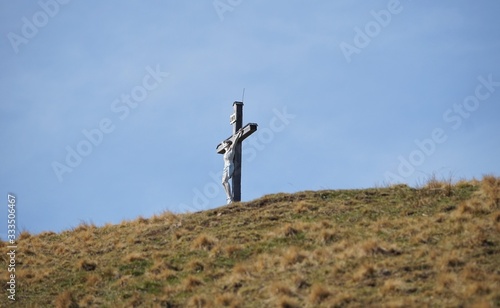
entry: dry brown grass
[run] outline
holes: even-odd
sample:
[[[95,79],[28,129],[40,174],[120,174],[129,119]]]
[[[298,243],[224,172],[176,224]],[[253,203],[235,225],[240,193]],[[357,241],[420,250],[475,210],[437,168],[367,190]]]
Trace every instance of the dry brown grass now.
[[[95,261],[85,259],[83,260],[79,260],[77,263],[77,267],[78,269],[82,269],[86,271],[94,271],[97,267],[97,262]]]
[[[100,227],[84,222],[75,228],[61,233],[47,232],[35,235],[24,232],[19,238],[16,273],[18,278],[17,301],[13,306],[24,307],[243,307],[358,307],[371,306],[400,307],[500,307],[500,179],[488,175],[480,180],[453,182],[433,179],[417,190],[404,185],[376,189],[305,192],[270,195],[251,202],[234,204],[203,212],[188,214],[161,213],[149,218],[140,217],[134,220]],[[7,257],[0,255],[0,267],[6,268]],[[0,283],[6,284],[5,278],[0,277]],[[5,248],[6,242],[0,242],[0,247]]]
[[[215,238],[209,235],[203,234],[201,234],[193,241],[192,246],[193,249],[200,249],[210,251],[216,244],[218,240]]]
[[[286,268],[294,265],[300,263],[304,262],[305,259],[306,261],[307,255],[302,249],[298,247],[293,246],[289,248],[288,248],[284,251],[282,255],[281,262],[282,266]]]
[[[63,291],[61,294],[57,295],[56,299],[55,300],[55,307],[58,308],[77,308],[78,304],[76,303],[72,294],[70,291]]]
[[[83,308],[84,307],[98,307],[102,306],[103,303],[97,298],[93,295],[91,294],[87,294],[89,295],[85,295],[78,303],[78,306]]]
[[[320,284],[313,284],[311,288],[308,299],[311,304],[314,305],[318,305],[320,304],[332,294],[327,288]]]
[[[492,209],[499,209],[500,207],[500,178],[497,178],[493,176],[485,176],[482,181],[481,184],[481,191],[485,196],[487,200],[487,205]]]
[[[193,292],[195,288],[196,288],[204,284],[202,280],[194,276],[190,275],[191,276],[186,277],[183,282],[183,287],[184,291],[189,292]]]
[[[145,256],[141,253],[139,252],[133,252],[124,256],[122,260],[125,262],[129,262],[140,261],[145,260]]]
[[[195,295],[189,299],[187,303],[187,307],[199,308],[212,307],[212,304],[210,300],[206,296],[200,295]]]
[[[234,308],[241,307],[242,305],[242,301],[238,296],[231,293],[222,293],[224,294],[219,294],[216,296],[214,301],[216,306],[221,307],[229,307]]]

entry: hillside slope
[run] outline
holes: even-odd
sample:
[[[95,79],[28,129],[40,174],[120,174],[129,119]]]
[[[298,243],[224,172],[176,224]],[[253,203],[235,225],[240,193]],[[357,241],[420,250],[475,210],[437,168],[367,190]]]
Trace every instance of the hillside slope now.
[[[500,307],[500,178],[486,177],[482,180],[452,184],[432,180],[424,188],[414,189],[403,185],[365,190],[331,190],[269,195],[250,202],[234,204],[202,212],[178,215],[167,212],[148,219],[143,218],[101,227],[85,224],[59,234],[48,232],[37,235],[23,233],[18,240],[16,301],[13,306],[26,307],[335,307],[351,306],[440,307],[461,306]],[[7,268],[7,255],[1,254],[1,269]],[[2,269],[1,284],[6,285],[7,277]],[[3,252],[8,244],[1,242]]]

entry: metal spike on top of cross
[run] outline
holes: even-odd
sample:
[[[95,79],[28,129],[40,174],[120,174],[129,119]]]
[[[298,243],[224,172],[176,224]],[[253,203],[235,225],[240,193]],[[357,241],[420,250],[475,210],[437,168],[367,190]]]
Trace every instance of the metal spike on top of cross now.
[[[228,203],[235,201],[241,201],[241,172],[242,150],[242,141],[252,134],[257,130],[257,123],[249,123],[243,127],[243,102],[235,101],[233,104],[234,112],[230,117],[230,123],[233,127],[233,134],[217,145],[216,149],[218,154],[224,154],[225,166],[224,164],[223,185],[226,191]],[[230,177],[232,180],[232,193],[228,183]],[[227,155],[225,151],[229,151]]]

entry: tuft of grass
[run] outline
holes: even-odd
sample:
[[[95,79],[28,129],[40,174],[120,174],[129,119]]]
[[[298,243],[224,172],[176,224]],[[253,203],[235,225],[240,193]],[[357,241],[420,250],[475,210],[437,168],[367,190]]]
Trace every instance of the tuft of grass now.
[[[302,307],[298,301],[293,298],[292,298],[285,296],[280,296],[277,301],[275,305],[279,308],[298,308]]]
[[[291,247],[286,249],[283,253],[282,257],[281,262],[284,267],[288,267],[293,265],[299,263],[303,262],[307,257],[307,254],[299,248],[294,246]]]
[[[298,235],[301,231],[300,229],[295,226],[295,227],[290,224],[286,224],[283,228],[281,232],[281,235],[284,237],[294,237]]]
[[[293,208],[295,213],[300,214],[305,214],[316,209],[316,207],[312,204],[306,201],[300,201],[295,204],[294,208]]]
[[[232,244],[231,245],[227,245],[224,247],[224,251],[226,255],[230,257],[234,256],[240,252],[241,252],[245,249],[240,245],[236,245]]]
[[[212,307],[212,303],[211,302],[206,296],[202,295],[194,295],[188,300],[187,305],[189,307],[201,308],[208,307]]]
[[[484,176],[481,182],[481,192],[485,195],[487,204],[491,209],[491,210],[496,209],[500,209],[500,179],[490,175],[486,175],[488,176]]]
[[[389,279],[384,282],[384,283],[381,289],[382,294],[386,295],[390,293],[400,294],[405,295],[413,293],[417,290],[416,289],[407,284],[407,283],[400,279]]]
[[[321,284],[314,284],[311,288],[311,290],[309,296],[309,302],[314,305],[317,305],[321,303],[331,295],[333,294]]]
[[[217,239],[211,236],[205,234],[201,234],[193,241],[192,246],[193,249],[199,249],[209,251],[215,246],[218,241]]]
[[[76,308],[80,306],[78,304],[75,300],[72,293],[70,291],[66,290],[67,291],[64,291],[58,295],[57,296],[55,300],[55,307],[58,308]]]
[[[294,293],[289,285],[282,282],[274,282],[269,285],[268,290],[272,297],[274,295],[280,297],[286,296],[290,297],[295,296],[295,293]]]
[[[199,273],[204,271],[206,265],[200,260],[196,259],[189,261],[186,268],[187,270],[193,273]]]
[[[143,254],[138,252],[133,252],[123,257],[123,261],[126,262],[130,262],[141,261],[145,260],[145,258]]]
[[[334,231],[328,230],[321,230],[318,235],[317,238],[317,242],[322,245],[326,245],[334,242],[340,238]]]
[[[372,264],[368,264],[367,263],[363,264],[354,272],[353,277],[354,281],[358,282],[363,281],[367,279],[371,279],[375,278],[376,274],[376,270]]]
[[[94,271],[97,267],[97,263],[96,261],[88,260],[84,259],[79,261],[77,267],[86,271]]]
[[[231,307],[233,308],[240,307],[242,303],[241,299],[237,296],[232,293],[222,293],[224,294],[219,294],[216,296],[214,301],[216,306],[221,307]]]
[[[88,294],[84,296],[83,297],[78,303],[78,307],[97,307],[102,306],[103,303],[97,298],[93,295],[92,294]]]
[[[24,230],[25,231],[23,231],[19,234],[19,238],[17,239],[21,240],[30,238],[32,236],[29,232]]]
[[[191,276],[186,277],[183,282],[183,287],[186,292],[193,292],[194,289],[204,284],[203,281],[198,278],[194,276],[190,275]]]

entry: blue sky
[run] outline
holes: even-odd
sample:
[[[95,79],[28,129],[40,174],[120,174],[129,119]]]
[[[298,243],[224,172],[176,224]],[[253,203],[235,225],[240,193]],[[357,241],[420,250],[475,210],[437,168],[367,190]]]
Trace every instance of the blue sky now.
[[[485,174],[500,175],[500,82],[500,2],[383,0],[379,1],[257,1],[238,0],[180,1],[115,1],[41,0],[37,2],[1,1],[0,22],[1,91],[4,97],[0,103],[0,183],[5,219],[0,219],[0,236],[4,239],[7,232],[7,193],[16,194],[17,229],[34,232],[67,230],[83,222],[99,225],[150,216],[168,210],[175,212],[198,211],[223,205],[226,199],[219,181],[223,158],[214,151],[217,144],[232,133],[229,121],[233,102],[241,99],[245,87],[244,123],[257,122],[260,129],[244,142],[242,197],[244,202],[272,193],[327,189],[364,188],[400,181],[416,186],[430,177],[480,178]]]

